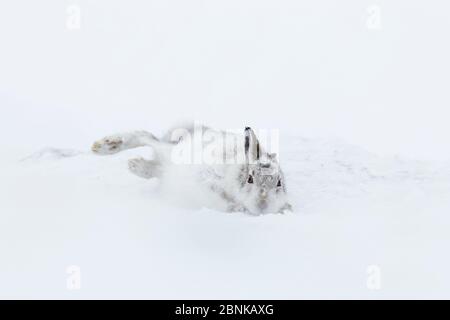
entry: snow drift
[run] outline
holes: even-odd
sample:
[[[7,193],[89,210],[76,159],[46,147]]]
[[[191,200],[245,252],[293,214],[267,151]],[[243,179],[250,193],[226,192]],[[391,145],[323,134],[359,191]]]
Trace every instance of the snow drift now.
[[[360,148],[337,141],[324,139],[309,139],[296,135],[284,135],[281,140],[280,161],[285,171],[288,189],[295,211],[290,214],[253,217],[240,213],[232,214],[194,206],[163,196],[156,181],[140,179],[127,172],[127,160],[135,155],[152,156],[147,149],[136,149],[108,157],[100,157],[84,152],[49,148],[21,161],[3,163],[4,172],[0,186],[3,197],[1,205],[0,243],[2,255],[0,296],[10,298],[245,298],[260,299],[293,298],[389,298],[448,297],[450,261],[444,250],[450,243],[448,234],[450,201],[448,196],[450,173],[448,164],[379,157]],[[80,266],[82,289],[73,291],[66,289],[66,268],[71,265]],[[381,286],[378,291],[367,288],[368,268],[374,265],[381,269]]]

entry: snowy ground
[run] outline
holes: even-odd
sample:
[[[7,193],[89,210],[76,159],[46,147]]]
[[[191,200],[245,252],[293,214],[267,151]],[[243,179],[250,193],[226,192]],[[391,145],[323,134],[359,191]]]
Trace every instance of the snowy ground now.
[[[333,140],[303,138],[297,135],[281,136],[281,161],[287,177],[289,191],[295,210],[290,214],[253,217],[240,213],[230,214],[203,208],[182,208],[158,197],[157,182],[138,178],[127,172],[127,159],[137,154],[148,155],[148,150],[138,149],[107,157],[99,157],[83,151],[77,152],[46,149],[22,161],[13,160],[2,163],[0,243],[2,258],[0,269],[0,297],[57,298],[252,298],[264,299],[285,298],[450,298],[449,258],[446,251],[449,245],[450,165],[379,157],[357,147]],[[66,267],[77,265],[81,271],[81,290],[68,290]],[[376,265],[381,273],[381,288],[373,291],[366,286],[369,278],[368,267]]]

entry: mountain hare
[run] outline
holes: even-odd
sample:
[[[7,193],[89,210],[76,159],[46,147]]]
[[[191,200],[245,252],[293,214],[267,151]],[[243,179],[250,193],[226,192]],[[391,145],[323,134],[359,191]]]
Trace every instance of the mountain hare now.
[[[177,190],[176,193],[188,193],[197,188],[204,194],[203,199],[216,199],[216,207],[230,212],[241,211],[256,215],[267,213],[282,213],[292,208],[287,201],[285,179],[276,158],[276,154],[268,153],[263,150],[252,128],[246,127],[243,134],[232,133],[214,130],[204,126],[190,125],[171,129],[163,138],[159,139],[150,133],[143,131],[139,131],[109,136],[94,143],[92,147],[93,152],[100,155],[114,154],[124,150],[144,146],[152,147],[155,155],[153,160],[147,160],[140,158],[129,160],[129,168],[131,172],[140,177],[149,179],[154,177],[159,178],[162,184],[166,180],[177,181],[171,185],[172,190],[181,185],[185,186],[184,190]]]

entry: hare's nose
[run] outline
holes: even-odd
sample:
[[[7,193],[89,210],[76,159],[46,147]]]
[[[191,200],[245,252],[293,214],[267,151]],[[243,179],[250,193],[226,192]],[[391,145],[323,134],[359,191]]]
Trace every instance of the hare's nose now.
[[[265,189],[261,189],[260,192],[261,199],[262,198],[266,198],[267,196],[267,191]]]

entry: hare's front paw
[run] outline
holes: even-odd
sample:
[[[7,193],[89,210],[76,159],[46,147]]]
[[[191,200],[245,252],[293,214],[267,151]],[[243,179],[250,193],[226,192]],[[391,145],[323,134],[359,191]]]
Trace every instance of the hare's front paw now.
[[[293,211],[292,207],[293,206],[288,203],[286,203],[278,212],[278,213],[283,214],[289,213]]]
[[[109,136],[95,142],[94,143],[91,148],[91,149],[94,153],[101,154],[112,154],[116,153],[120,151],[123,144],[123,139],[119,136]]]
[[[240,204],[232,203],[233,204],[229,204],[227,208],[227,212],[231,212],[229,213],[236,212],[247,212],[247,210],[244,206]]]

